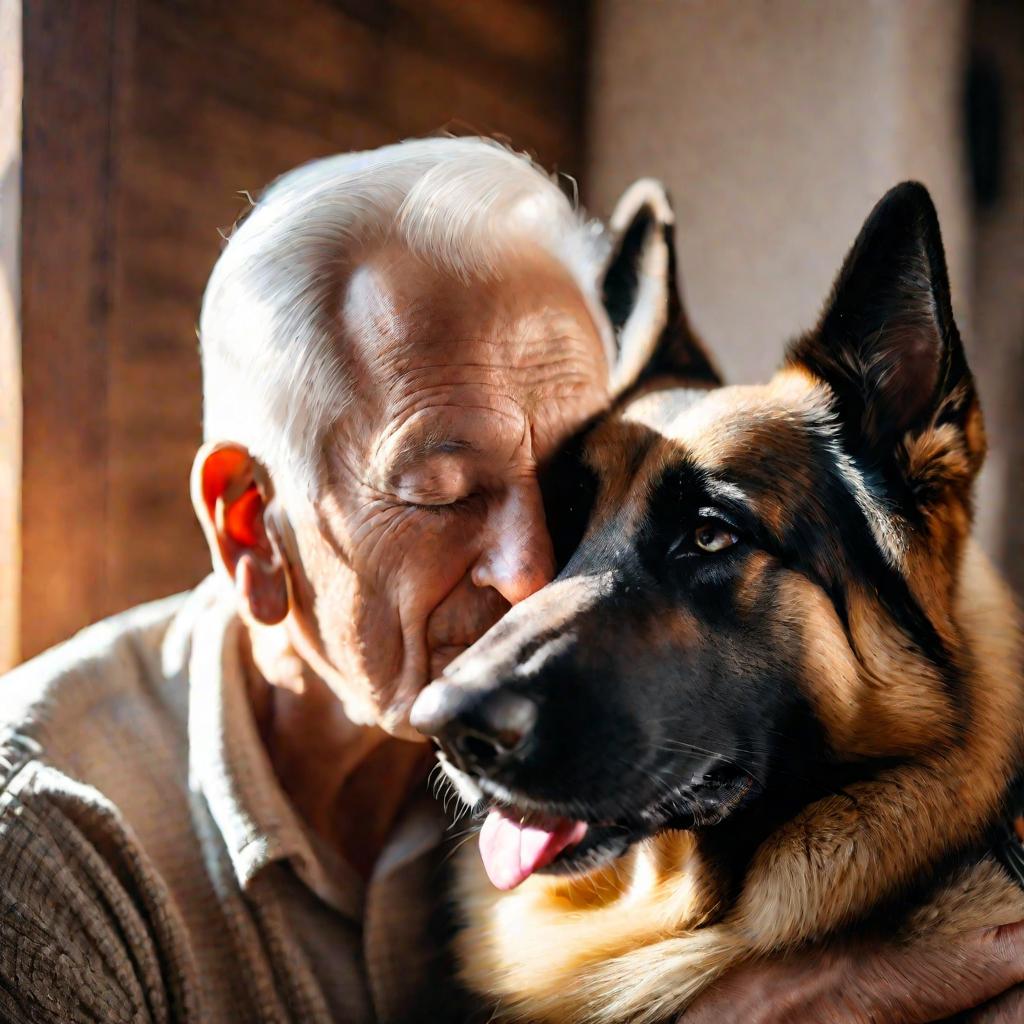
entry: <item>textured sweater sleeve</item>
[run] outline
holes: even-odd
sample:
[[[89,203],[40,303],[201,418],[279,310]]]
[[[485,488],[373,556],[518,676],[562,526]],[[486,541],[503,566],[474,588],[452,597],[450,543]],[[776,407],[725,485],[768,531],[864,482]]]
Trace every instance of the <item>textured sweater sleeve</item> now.
[[[128,1024],[168,1024],[198,1019],[187,983],[188,965],[166,962],[160,951],[179,945],[166,940],[177,925],[167,895],[139,882],[151,875],[138,861],[139,854],[116,810],[97,793],[33,758],[32,744],[9,735],[0,745],[0,1020],[29,1024]]]

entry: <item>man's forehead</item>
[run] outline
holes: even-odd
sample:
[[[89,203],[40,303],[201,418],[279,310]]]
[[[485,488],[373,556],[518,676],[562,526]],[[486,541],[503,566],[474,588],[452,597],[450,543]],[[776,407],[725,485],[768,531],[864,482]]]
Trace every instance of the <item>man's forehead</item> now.
[[[352,419],[365,424],[374,454],[395,468],[437,455],[462,456],[488,452],[496,459],[528,435],[538,454],[545,452],[605,404],[609,375],[601,341],[582,295],[569,273],[548,254],[538,250],[509,262],[498,278],[465,281],[434,268],[402,248],[383,248],[362,261],[346,282],[341,309],[342,329],[339,343],[346,348],[347,368],[356,385],[362,411]]]
[[[502,362],[503,349],[518,339],[543,339],[561,331],[578,334],[595,333],[584,299],[566,269],[549,254],[536,247],[511,252],[498,276],[464,279],[432,266],[400,246],[381,247],[357,265],[346,280],[340,309],[344,341],[365,361],[428,362],[435,353],[456,361],[462,352],[471,360],[479,360],[481,348],[494,346],[493,360]]]

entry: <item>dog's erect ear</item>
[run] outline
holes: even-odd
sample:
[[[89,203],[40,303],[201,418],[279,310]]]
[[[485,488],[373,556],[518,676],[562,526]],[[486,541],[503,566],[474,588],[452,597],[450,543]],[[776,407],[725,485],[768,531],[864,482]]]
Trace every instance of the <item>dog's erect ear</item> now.
[[[720,376],[689,325],[679,294],[674,239],[674,214],[663,185],[651,179],[643,179],[633,184],[620,199],[609,223],[615,242],[602,281],[602,299],[615,333],[617,357],[612,386],[616,395],[653,376],[670,375],[696,384],[721,385]]]
[[[896,457],[913,457],[909,443],[932,429],[935,442],[925,446],[939,454],[953,444],[966,459],[967,476],[973,477],[984,455],[984,437],[976,394],[952,312],[948,276],[936,211],[926,189],[914,181],[892,188],[873,209],[845,261],[817,329],[796,342],[788,360],[805,368],[828,384],[836,396],[837,410],[847,450],[869,466],[885,467]],[[953,429],[938,434],[945,424]]]

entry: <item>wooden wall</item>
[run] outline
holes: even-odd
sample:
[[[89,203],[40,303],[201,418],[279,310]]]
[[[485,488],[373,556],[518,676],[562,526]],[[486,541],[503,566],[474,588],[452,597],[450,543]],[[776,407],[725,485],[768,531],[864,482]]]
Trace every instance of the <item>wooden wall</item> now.
[[[19,319],[20,307],[21,111],[22,85],[20,4],[0,0],[0,668],[13,663],[17,656],[19,631],[20,575],[19,521],[21,473],[21,400]]]
[[[200,388],[195,327],[202,288],[222,243],[217,228],[228,228],[245,206],[242,190],[257,191],[280,172],[318,155],[373,146],[446,127],[502,134],[560,171],[581,169],[586,0],[240,0],[24,0],[22,48],[24,71],[21,284],[22,428],[20,630],[15,646],[25,658],[112,611],[192,585],[209,567],[187,497],[187,476],[200,434]]]

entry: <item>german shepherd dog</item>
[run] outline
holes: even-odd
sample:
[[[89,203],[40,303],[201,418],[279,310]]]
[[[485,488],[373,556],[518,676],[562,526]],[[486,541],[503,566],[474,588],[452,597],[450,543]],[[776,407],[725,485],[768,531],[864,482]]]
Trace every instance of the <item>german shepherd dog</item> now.
[[[459,893],[465,924],[457,943],[464,979],[513,1020],[610,1023],[672,1021],[693,997],[731,966],[840,934],[933,937],[1024,919],[1024,897],[997,845],[1021,764],[1024,712],[1020,627],[1012,599],[971,538],[972,488],[987,446],[978,400],[953,315],[937,216],[925,188],[912,182],[894,188],[874,209],[846,259],[817,327],[792,343],[782,369],[764,386],[720,387],[710,361],[690,330],[675,285],[671,211],[663,191],[648,181],[627,192],[613,221],[619,237],[604,283],[606,304],[621,339],[627,386],[612,411],[573,440],[548,475],[547,496],[562,569],[554,582],[516,607],[421,696],[413,721],[438,738],[445,769],[483,821],[478,848],[463,853]]]

